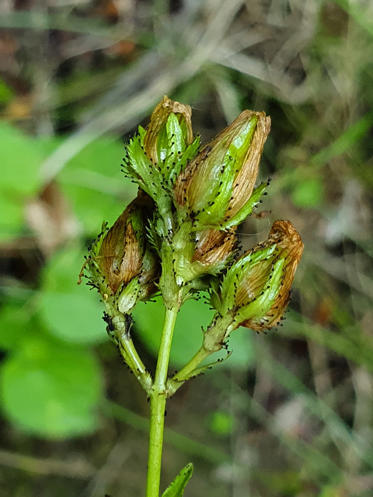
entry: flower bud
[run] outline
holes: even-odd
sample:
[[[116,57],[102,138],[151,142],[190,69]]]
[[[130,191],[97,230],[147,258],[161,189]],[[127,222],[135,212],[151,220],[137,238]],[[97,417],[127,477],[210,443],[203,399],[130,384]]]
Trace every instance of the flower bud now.
[[[212,303],[221,315],[230,314],[232,318],[231,329],[243,326],[259,331],[269,329],[277,324],[284,313],[289,300],[291,286],[293,281],[295,272],[303,251],[303,244],[300,236],[292,224],[288,221],[277,220],[273,225],[267,240],[261,243],[245,254],[232,265],[227,272],[221,286],[220,292],[212,297]]]
[[[216,275],[224,269],[234,253],[237,242],[236,233],[236,228],[224,231],[212,230],[208,230],[192,233],[193,237],[191,243],[185,247],[184,253],[179,255],[176,260],[176,264],[175,268],[177,277],[186,282],[207,274]]]
[[[125,209],[104,237],[97,255],[97,264],[101,273],[105,278],[112,294],[115,294],[121,285],[127,285],[133,278],[140,273],[144,251],[144,242],[140,226],[142,218],[140,211],[134,209],[130,207]]]
[[[178,140],[183,142],[183,148],[193,142],[193,134],[191,120],[191,107],[172,100],[165,95],[160,103],[156,106],[151,116],[150,122],[146,130],[144,141],[145,152],[152,162],[156,164],[165,160],[172,140]]]
[[[138,196],[121,214],[110,229],[105,228],[92,247],[86,263],[90,273],[90,284],[98,289],[105,300],[112,298],[116,302],[116,306],[121,313],[129,312],[139,299],[145,299],[155,292],[155,283],[159,270],[159,264],[155,256],[146,244],[145,228],[146,218],[151,201],[148,196],[140,192]]]
[[[270,129],[270,118],[266,117],[265,113],[245,110],[211,142],[203,148],[194,160],[189,163],[177,179],[174,191],[175,206],[182,211],[186,210],[198,228],[225,228],[237,225],[250,213],[258,201],[266,185],[260,186],[254,190],[262,150]]]
[[[191,123],[191,107],[172,100],[165,96],[153,111],[148,127],[145,129],[140,126],[137,134],[129,142],[126,147],[126,154],[123,167],[125,174],[138,184],[140,188],[152,198],[161,212],[171,209],[172,198],[171,193],[176,179],[188,161],[195,157],[199,147],[199,138],[193,139],[193,135]]]

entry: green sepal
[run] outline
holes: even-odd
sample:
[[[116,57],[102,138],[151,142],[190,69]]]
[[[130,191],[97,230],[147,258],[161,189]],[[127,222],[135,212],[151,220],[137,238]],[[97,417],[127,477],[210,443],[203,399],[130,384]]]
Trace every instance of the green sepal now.
[[[154,165],[146,155],[143,147],[144,135],[143,130],[139,129],[139,133],[131,139],[126,148],[127,153],[123,169],[126,174],[138,184],[140,188],[151,196],[156,203],[158,203],[162,197],[163,185],[162,176],[160,170]]]
[[[118,310],[123,314],[127,314],[131,312],[133,308],[136,304],[140,294],[142,287],[138,276],[130,281],[123,289],[119,294],[117,301]]]
[[[158,156],[161,160],[159,167],[170,189],[171,189],[180,173],[185,167],[188,161],[194,158],[198,151],[200,143],[200,138],[196,137],[190,145],[186,147],[185,135],[186,137],[186,130],[183,130],[178,119],[174,113],[171,113],[168,118],[167,122],[158,139]]]
[[[181,497],[183,496],[186,485],[191,478],[193,473],[193,463],[188,463],[179,473],[173,481],[162,494],[162,497]]]
[[[108,224],[107,222],[103,222],[100,234],[98,235],[89,248],[88,256],[85,257],[85,261],[79,275],[79,279],[78,283],[80,282],[83,276],[87,277],[90,285],[98,289],[101,294],[106,294],[110,295],[111,291],[109,287],[108,283],[106,279],[102,274],[100,268],[98,264],[98,259],[101,246],[106,234],[109,230]],[[90,275],[88,277],[85,273],[87,267]]]
[[[219,229],[227,229],[236,226],[245,220],[247,216],[251,214],[253,210],[259,202],[261,197],[267,186],[267,183],[262,183],[256,188],[254,190],[248,201],[244,205],[233,217],[224,222],[219,225]]]
[[[214,182],[211,182],[212,188],[208,191],[204,197],[204,205],[200,212],[195,219],[195,229],[204,229],[210,226],[215,226],[219,224],[227,209],[231,197],[235,175],[235,163],[228,154],[225,154],[223,164],[216,168],[217,170],[216,178]],[[217,172],[221,170],[223,170],[221,174]]]
[[[233,310],[235,303],[235,298],[236,286],[238,286],[241,281],[245,279],[247,270],[253,265],[263,260],[273,256],[276,250],[276,245],[274,244],[259,250],[249,252],[243,257],[242,257],[229,268],[225,276],[221,285],[220,292],[218,291],[213,292],[211,296],[211,302],[214,308],[215,308],[223,315]]]
[[[204,206],[196,218],[197,225],[201,227],[214,227],[218,226],[222,229],[239,224],[240,221],[229,223],[221,224],[222,219],[224,219],[226,213],[232,196],[233,186],[236,177],[243,165],[244,160],[251,143],[257,124],[257,118],[253,117],[233,140],[228,146],[221,165],[218,160],[211,167],[216,170],[209,173],[212,177],[211,188],[205,192],[204,199]],[[225,148],[225,142],[220,145]],[[219,150],[216,150],[216,154],[219,154]],[[214,161],[212,157],[208,160]],[[240,219],[243,220],[245,216]]]

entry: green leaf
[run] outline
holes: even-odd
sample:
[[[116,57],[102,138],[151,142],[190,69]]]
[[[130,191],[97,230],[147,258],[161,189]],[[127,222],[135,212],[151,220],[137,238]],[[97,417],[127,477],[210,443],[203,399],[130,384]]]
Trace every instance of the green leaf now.
[[[208,305],[201,301],[189,300],[182,306],[177,319],[171,353],[171,362],[172,366],[179,368],[183,366],[201,346],[203,337],[201,329],[201,325],[205,329],[211,321],[213,314]],[[164,308],[161,299],[156,299],[155,302],[151,302],[145,303],[141,302],[136,305],[133,315],[135,320],[135,329],[144,344],[153,355],[157,357],[160,340],[160,336],[163,325],[164,313]],[[229,347],[233,352],[230,358],[220,366],[223,367],[247,368],[252,362],[253,358],[253,352],[251,342],[251,336],[247,329],[234,330],[229,340]],[[222,351],[221,355],[225,358],[226,352]],[[216,359],[219,355],[215,355],[212,360]]]
[[[108,221],[111,225],[120,214],[123,209],[130,201],[135,194],[136,188],[126,179],[121,171],[121,164],[124,154],[124,148],[120,141],[107,138],[102,138],[91,143],[69,161],[59,175],[58,179],[62,190],[66,195],[72,205],[73,211],[86,232],[93,236],[100,230],[103,220]]]
[[[17,353],[5,361],[0,372],[0,386],[2,407],[7,417],[20,429],[36,435],[51,438],[59,438],[84,434],[94,431],[97,426],[97,417],[95,409],[101,399],[102,387],[102,379],[100,370],[94,357],[90,352],[81,350],[43,339],[39,337],[30,337],[24,341]]]
[[[292,195],[292,200],[294,204],[300,207],[307,208],[311,208],[320,206],[322,204],[324,196],[324,190],[322,182],[320,178],[310,178],[298,183],[294,188]]]
[[[78,275],[83,262],[83,254],[80,247],[72,247],[56,254],[49,262],[44,271],[42,281],[42,290],[39,300],[39,306],[41,318],[53,335],[68,342],[85,344],[102,342],[107,339],[104,326],[101,317],[104,309],[95,290],[89,292],[84,285],[77,286]]]
[[[0,239],[5,240],[10,239],[16,235],[20,232],[23,224],[24,218],[24,207],[22,201],[16,201],[15,197],[11,194],[1,191],[1,183],[0,185],[0,210],[1,214],[0,223]]]
[[[43,159],[43,155],[34,139],[24,134],[16,128],[9,125],[1,121],[0,126],[1,169],[2,173],[0,179],[0,190],[14,196],[16,201],[16,194],[25,195],[29,195],[37,191],[40,181],[38,171],[40,164]]]
[[[218,410],[213,412],[209,415],[208,422],[209,429],[214,433],[220,436],[228,436],[233,432],[235,423],[235,418],[230,413]]]
[[[34,194],[38,189],[40,182],[38,171],[41,163],[43,159],[43,155],[34,139],[24,134],[16,128],[1,121],[0,126],[0,162],[1,166],[0,185],[0,211],[2,214],[0,218],[0,239],[6,239],[11,237],[18,233],[22,226],[24,216],[23,211],[26,198]]]
[[[180,472],[166,490],[163,492],[162,497],[182,497],[184,493],[185,486],[191,478],[193,473],[193,463],[188,463]]]
[[[25,308],[18,306],[9,304],[1,308],[0,317],[0,327],[1,331],[0,336],[0,348],[6,350],[16,349],[30,330],[30,319]]]

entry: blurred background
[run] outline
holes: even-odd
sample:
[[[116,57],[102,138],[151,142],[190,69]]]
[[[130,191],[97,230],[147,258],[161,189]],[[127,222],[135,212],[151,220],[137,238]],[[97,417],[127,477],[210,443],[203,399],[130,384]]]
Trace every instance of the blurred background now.
[[[194,127],[205,142],[245,108],[263,110],[272,117],[272,130],[264,151],[259,179],[273,178],[265,203],[239,230],[245,249],[266,237],[273,219],[291,219],[304,238],[305,252],[296,276],[292,300],[283,327],[264,335],[241,329],[231,339],[232,356],[218,368],[183,387],[169,403],[164,457],[163,488],[190,459],[197,465],[185,496],[246,497],[371,497],[373,493],[373,286],[372,275],[373,103],[373,3],[363,0],[0,0],[0,268],[0,405],[1,409],[0,496],[81,497],[135,497],[143,494],[147,452],[147,404],[143,393],[106,336],[97,295],[75,284],[87,245],[99,231],[103,220],[113,222],[136,192],[120,171],[124,143],[164,94],[192,106]],[[207,324],[212,313],[199,302],[190,302],[179,316],[171,366],[176,369],[197,350],[201,341],[201,327]],[[162,309],[158,302],[137,307],[135,338],[149,368],[153,369]]]

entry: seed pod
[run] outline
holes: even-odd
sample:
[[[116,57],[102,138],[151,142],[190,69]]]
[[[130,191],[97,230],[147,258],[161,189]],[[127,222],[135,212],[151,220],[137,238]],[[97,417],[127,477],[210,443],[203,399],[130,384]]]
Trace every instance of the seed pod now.
[[[203,148],[194,160],[189,163],[177,179],[174,191],[175,206],[182,211],[186,210],[199,228],[225,228],[237,225],[250,213],[258,201],[264,189],[264,184],[254,190],[262,150],[270,129],[270,118],[266,117],[265,113],[245,110],[211,142]]]
[[[268,329],[276,325],[284,313],[289,300],[291,286],[293,281],[295,272],[303,251],[303,245],[300,235],[289,221],[278,220],[273,224],[267,240],[259,244],[236,261],[227,272],[221,286],[220,292],[213,296],[212,302],[221,315],[230,314],[232,318],[232,329],[241,325],[257,331]]]

